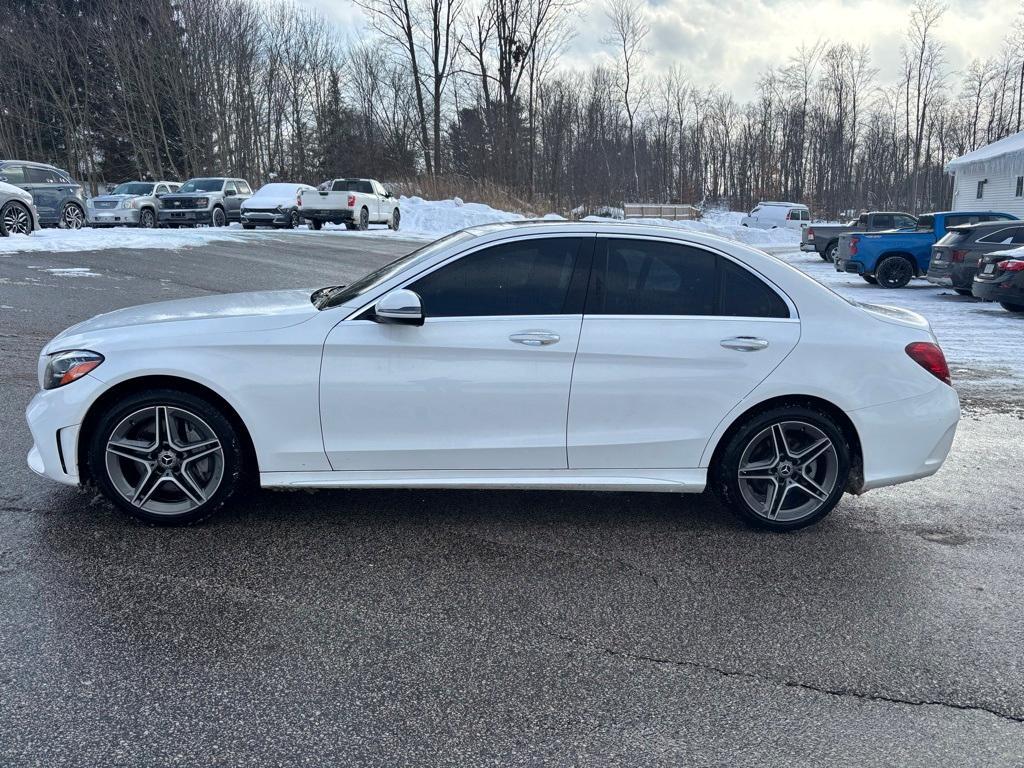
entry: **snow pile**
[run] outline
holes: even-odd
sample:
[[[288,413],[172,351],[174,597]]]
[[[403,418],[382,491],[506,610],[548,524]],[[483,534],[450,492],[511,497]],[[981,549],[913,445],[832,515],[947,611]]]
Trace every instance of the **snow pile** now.
[[[522,215],[499,210],[480,203],[466,203],[459,198],[437,201],[428,201],[418,197],[404,197],[400,198],[401,225],[399,236],[430,236],[439,237],[464,228],[498,222],[524,220]]]
[[[75,230],[51,228],[38,230],[30,235],[11,235],[0,239],[0,256],[18,252],[76,252],[116,248],[137,249],[177,249],[205,244],[217,240],[244,241],[251,233],[244,231],[237,225],[223,228],[168,229],[108,228],[86,228]]]
[[[706,212],[702,219],[694,221],[686,220],[672,220],[652,218],[629,218],[626,222],[660,226],[713,235],[757,247],[799,246],[800,238],[800,230],[782,228],[772,229],[759,229],[740,225],[745,213],[714,210]],[[584,221],[608,221],[599,217],[589,216]]]

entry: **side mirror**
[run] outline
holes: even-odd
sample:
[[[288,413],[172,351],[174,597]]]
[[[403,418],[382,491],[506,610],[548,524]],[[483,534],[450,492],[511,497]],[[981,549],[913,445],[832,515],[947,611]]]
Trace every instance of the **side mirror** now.
[[[233,190],[225,190],[224,192],[224,196],[227,197],[231,197],[236,195],[236,192]]]
[[[373,309],[378,322],[413,325],[423,325],[424,321],[421,298],[418,294],[410,290],[400,289],[387,294],[378,301]]]

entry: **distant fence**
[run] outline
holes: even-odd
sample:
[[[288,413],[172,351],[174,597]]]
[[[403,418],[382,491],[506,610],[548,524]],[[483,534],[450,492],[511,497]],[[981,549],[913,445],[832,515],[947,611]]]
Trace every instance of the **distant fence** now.
[[[697,208],[691,205],[627,204],[623,206],[625,218],[657,218],[673,220],[694,220],[700,218],[700,214]]]

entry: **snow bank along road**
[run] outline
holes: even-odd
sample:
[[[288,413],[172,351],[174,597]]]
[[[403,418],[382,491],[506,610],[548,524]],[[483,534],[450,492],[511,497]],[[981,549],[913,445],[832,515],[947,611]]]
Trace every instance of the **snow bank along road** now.
[[[0,259],[0,527],[0,766],[44,765],[662,765],[698,764],[1015,765],[1024,751],[1024,591],[1024,508],[1018,480],[1022,421],[970,404],[947,466],[929,480],[846,499],[822,525],[794,535],[768,536],[739,527],[709,499],[654,495],[521,492],[385,492],[255,493],[247,506],[194,530],[155,530],[130,523],[92,495],[36,480],[24,464],[30,440],[21,412],[36,389],[35,361],[40,345],[71,322],[125,305],[209,293],[347,282],[417,245],[397,239],[280,232],[174,251],[110,249],[77,253],[21,253]],[[939,291],[885,292],[884,299],[943,304]]]

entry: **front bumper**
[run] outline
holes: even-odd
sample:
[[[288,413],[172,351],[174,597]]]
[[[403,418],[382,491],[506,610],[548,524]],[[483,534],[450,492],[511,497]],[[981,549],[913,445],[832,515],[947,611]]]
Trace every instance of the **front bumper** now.
[[[158,213],[158,220],[161,225],[185,225],[208,224],[212,223],[212,209],[186,209],[184,210],[160,210]]]
[[[88,409],[105,387],[103,383],[89,374],[70,384],[56,389],[39,391],[33,398],[26,409],[26,418],[33,440],[33,445],[27,457],[29,467],[37,474],[66,485],[77,485],[80,481],[80,474],[77,460],[79,431]]]
[[[290,214],[283,212],[253,211],[245,211],[241,213],[241,223],[259,226],[286,226],[290,221]]]
[[[950,450],[960,416],[960,405],[956,391],[948,385],[940,384],[933,390],[923,395],[847,412],[860,438],[863,456],[864,484],[860,490],[864,491],[914,480],[932,475],[942,466]]]
[[[87,208],[87,224],[91,226],[107,226],[130,225],[137,225],[140,220],[140,210],[131,208],[96,209],[92,208]]]

